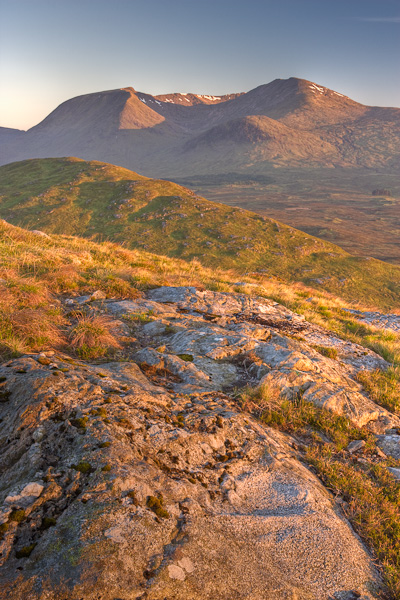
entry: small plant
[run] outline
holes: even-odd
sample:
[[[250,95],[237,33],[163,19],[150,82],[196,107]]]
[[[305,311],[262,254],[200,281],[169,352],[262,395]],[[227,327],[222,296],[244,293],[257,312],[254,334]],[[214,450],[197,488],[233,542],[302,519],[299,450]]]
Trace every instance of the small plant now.
[[[332,347],[328,347],[316,345],[312,346],[315,350],[324,356],[333,359],[337,359],[338,355],[338,352],[336,348]]]
[[[107,412],[106,408],[102,407],[98,407],[100,408],[92,409],[90,412],[91,416],[107,417]]]
[[[124,315],[124,319],[132,321],[139,323],[144,324],[148,323],[154,320],[154,311],[150,310],[149,311],[140,313],[133,313],[129,315]]]
[[[170,325],[166,325],[163,333],[167,335],[176,333],[178,331],[176,327]]]
[[[5,534],[8,530],[9,529],[9,525],[6,521],[6,523],[2,523],[0,526],[0,541],[3,540]]]
[[[109,441],[104,441],[106,442],[102,442],[99,446],[99,448],[107,448],[111,446],[111,442]]]
[[[146,505],[149,509],[153,511],[158,517],[167,519],[170,516],[168,512],[163,506],[163,500],[162,496],[158,497],[152,496],[148,496],[147,498]]]
[[[56,525],[56,519],[53,517],[44,517],[41,524],[41,528],[45,530]]]
[[[71,419],[71,424],[78,429],[82,431],[85,431],[87,427],[88,417],[89,416],[83,416],[85,417],[75,418]]]
[[[194,359],[193,355],[189,354],[188,354],[182,353],[184,354],[178,354],[177,356],[181,359],[187,362],[193,362]]]
[[[19,510],[13,510],[9,516],[9,521],[13,521],[19,523],[20,523],[25,519],[26,515],[25,510],[21,509],[17,509]]]
[[[83,474],[88,474],[92,473],[94,469],[90,463],[86,461],[80,461],[77,465],[73,464],[72,466],[71,464],[71,468]]]
[[[102,467],[101,471],[103,472],[107,472],[111,471],[111,465],[112,464],[108,463]]]

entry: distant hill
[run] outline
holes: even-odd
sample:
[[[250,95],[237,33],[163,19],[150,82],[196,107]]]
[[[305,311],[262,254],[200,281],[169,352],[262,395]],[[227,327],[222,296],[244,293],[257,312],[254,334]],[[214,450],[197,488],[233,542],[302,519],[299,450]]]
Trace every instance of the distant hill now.
[[[335,245],[310,236],[276,221],[245,210],[211,202],[176,184],[163,180],[149,179],[123,168],[95,161],[88,162],[75,158],[29,160],[0,167],[0,217],[13,224],[44,231],[93,238],[97,240],[109,239],[130,248],[138,248],[188,261],[197,258],[206,266],[234,269],[239,273],[256,272],[278,277],[287,282],[299,281],[313,287],[327,290],[349,300],[390,308],[400,301],[400,268],[373,259],[353,257]]]
[[[400,155],[400,109],[364,106],[339,93],[306,80],[291,78],[286,80],[276,80],[247,92],[220,96],[188,94],[172,94],[153,96],[128,88],[85,95],[64,102],[40,123],[22,135],[12,135],[3,145],[0,157],[1,164],[26,158],[73,155],[86,159],[104,160],[148,174],[170,178],[198,174],[218,174],[230,172],[261,174],[270,166],[303,167],[344,167],[397,169]]]

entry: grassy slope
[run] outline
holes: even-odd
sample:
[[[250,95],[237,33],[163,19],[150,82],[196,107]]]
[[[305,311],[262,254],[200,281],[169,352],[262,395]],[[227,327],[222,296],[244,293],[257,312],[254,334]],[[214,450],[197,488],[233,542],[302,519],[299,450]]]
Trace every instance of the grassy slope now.
[[[112,240],[130,248],[141,248],[164,255],[190,260],[196,257],[208,267],[234,268],[238,273],[262,272],[289,282],[299,281],[316,288],[324,289],[349,300],[390,309],[399,302],[400,294],[400,268],[372,259],[359,258],[351,256],[338,247],[267,218],[241,209],[213,203],[194,195],[191,191],[169,182],[142,177],[126,169],[103,163],[68,159],[35,159],[0,167],[0,216],[10,222],[32,229],[38,228],[48,232]]]

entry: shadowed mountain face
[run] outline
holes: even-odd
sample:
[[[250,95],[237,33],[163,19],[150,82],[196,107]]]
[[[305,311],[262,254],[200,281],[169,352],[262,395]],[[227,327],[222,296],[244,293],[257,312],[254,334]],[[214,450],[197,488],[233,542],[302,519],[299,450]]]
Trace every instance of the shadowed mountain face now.
[[[195,174],[218,174],[230,172],[257,174],[265,173],[269,167],[363,167],[389,170],[397,167],[400,154],[400,109],[369,107],[360,104],[336,92],[304,80],[291,78],[287,80],[276,80],[245,93],[222,96],[179,94],[153,96],[128,88],[81,96],[64,102],[39,124],[25,133],[9,130],[0,131],[4,143],[0,158],[2,164],[25,158],[74,155],[87,159],[104,160],[159,177],[180,177]]]

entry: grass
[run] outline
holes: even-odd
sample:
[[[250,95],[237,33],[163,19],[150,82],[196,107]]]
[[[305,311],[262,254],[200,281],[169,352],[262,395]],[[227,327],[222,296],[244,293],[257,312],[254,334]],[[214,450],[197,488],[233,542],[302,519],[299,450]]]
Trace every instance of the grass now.
[[[76,322],[69,331],[69,341],[71,347],[79,357],[85,360],[90,360],[102,357],[109,353],[113,349],[119,349],[121,346],[113,332],[116,326],[114,321],[106,316],[102,315],[87,315],[81,314],[77,316]]]
[[[385,371],[376,370],[371,372],[369,371],[361,371],[358,375],[358,380],[363,386],[373,400],[377,403],[391,411],[396,413],[400,412],[400,367],[392,367]]]
[[[114,333],[110,322],[105,322],[98,328],[88,321],[72,334],[73,328],[77,326],[76,313],[69,316],[62,310],[58,297],[62,295],[67,297],[91,293],[95,290],[102,290],[108,297],[136,299],[144,290],[163,285],[189,285],[204,289],[234,292],[239,275],[243,284],[239,287],[240,293],[261,296],[274,300],[303,315],[310,321],[331,331],[340,337],[377,351],[392,363],[400,365],[400,335],[360,324],[346,309],[353,307],[364,308],[361,304],[353,305],[326,292],[313,290],[300,283],[289,284],[267,275],[255,274],[243,276],[233,269],[205,268],[196,258],[189,262],[177,259],[154,255],[141,250],[130,250],[108,242],[98,243],[80,238],[55,235],[48,238],[43,238],[0,220],[0,357],[4,358],[54,348],[70,349],[71,335],[77,336],[77,347],[84,343],[85,336],[109,336],[110,351],[116,350]],[[133,321],[146,322],[154,317],[149,313],[133,315]],[[81,356],[88,356],[91,351],[86,345],[81,346]],[[171,334],[176,330],[171,326]]]
[[[196,258],[206,267],[236,270],[238,274],[259,272],[290,282],[298,281],[317,289],[324,289],[350,301],[355,297],[367,304],[388,308],[400,300],[400,268],[377,260],[352,256],[333,244],[316,238],[268,218],[239,208],[211,202],[195,195],[189,190],[171,182],[146,178],[126,169],[95,161],[84,161],[74,158],[28,160],[0,167],[0,216],[14,224],[51,233],[76,235],[97,240],[112,240],[132,249],[140,249],[188,261]],[[74,274],[67,269],[53,277],[62,284],[62,277],[69,277],[73,286]],[[109,272],[110,286],[118,285]],[[122,296],[127,287],[120,281]],[[144,281],[143,274],[137,273],[139,280]]]
[[[324,356],[329,358],[336,359],[337,359],[338,353],[337,349],[333,347],[327,347],[316,345],[312,347],[318,352]]]
[[[290,401],[281,397],[278,389],[265,386],[253,389],[245,389],[237,399],[244,410],[249,411],[265,424],[292,434],[303,449],[305,460],[313,466],[326,487],[337,497],[341,498],[344,511],[356,530],[374,552],[382,567],[384,578],[393,600],[400,598],[400,483],[387,471],[387,466],[400,466],[394,459],[378,462],[374,453],[375,443],[372,434],[351,424],[349,420],[331,413],[297,397]],[[346,451],[349,441],[364,439],[366,444],[363,450],[364,462],[360,462]]]

